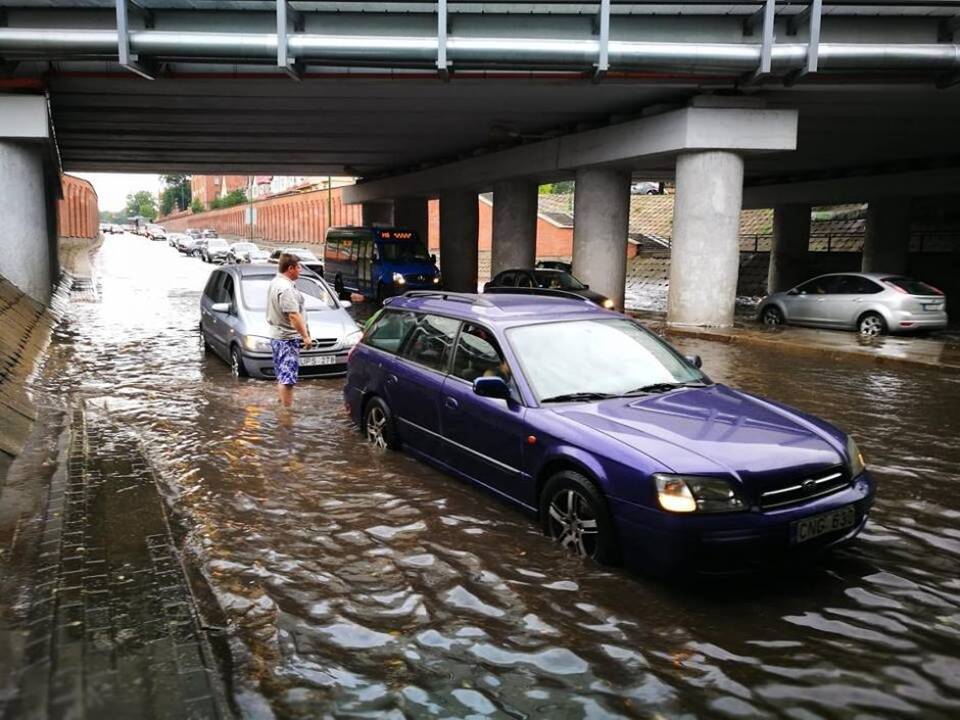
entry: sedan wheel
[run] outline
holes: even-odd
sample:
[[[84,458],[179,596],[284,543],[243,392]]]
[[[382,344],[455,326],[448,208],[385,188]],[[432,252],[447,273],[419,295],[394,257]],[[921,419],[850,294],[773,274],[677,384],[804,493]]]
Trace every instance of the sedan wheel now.
[[[771,326],[778,326],[784,323],[783,313],[777,307],[772,305],[765,308],[762,313],[761,318],[764,325]]]
[[[550,535],[564,548],[582,557],[592,558],[596,551],[598,530],[597,521],[588,500],[577,491],[568,489],[557,493],[550,502],[549,511]]]
[[[384,430],[387,420],[385,415],[380,407],[373,407],[368,414],[366,424],[366,435],[369,442],[379,448],[386,449],[386,442],[384,436]]]
[[[541,496],[541,522],[545,533],[574,555],[608,564],[616,562],[619,555],[614,527],[602,494],[594,483],[583,475],[573,471],[564,471],[552,477],[547,483]]]
[[[860,334],[867,336],[877,336],[886,333],[886,324],[883,318],[878,313],[867,313],[859,320],[858,327]]]

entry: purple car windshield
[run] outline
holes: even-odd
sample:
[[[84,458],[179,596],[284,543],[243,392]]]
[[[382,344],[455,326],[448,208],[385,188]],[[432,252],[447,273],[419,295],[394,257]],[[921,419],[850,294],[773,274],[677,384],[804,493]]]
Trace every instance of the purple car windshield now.
[[[664,342],[626,318],[549,322],[512,328],[507,331],[508,339],[538,400],[579,394],[617,396],[634,392],[643,387],[664,384],[700,383],[707,380],[702,373],[684,360]]]

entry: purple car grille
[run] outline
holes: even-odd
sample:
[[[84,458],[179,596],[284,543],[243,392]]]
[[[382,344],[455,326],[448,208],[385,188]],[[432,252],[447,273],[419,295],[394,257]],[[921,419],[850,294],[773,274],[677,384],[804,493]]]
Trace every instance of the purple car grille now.
[[[762,493],[760,497],[760,510],[767,510],[789,506],[798,503],[829,495],[848,487],[850,482],[846,472],[841,468],[835,468],[829,471],[795,481],[783,487]]]

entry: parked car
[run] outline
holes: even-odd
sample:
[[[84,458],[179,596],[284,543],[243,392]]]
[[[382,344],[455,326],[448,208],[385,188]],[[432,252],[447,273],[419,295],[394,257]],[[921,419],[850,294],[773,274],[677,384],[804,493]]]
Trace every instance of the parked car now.
[[[234,375],[266,379],[275,377],[266,315],[267,289],[276,274],[274,268],[264,265],[236,264],[215,269],[211,274],[201,299],[201,331],[205,346],[229,363]],[[346,311],[350,303],[340,301],[322,278],[306,271],[302,273],[295,285],[306,295],[305,313],[314,346],[301,351],[300,377],[341,375],[345,372],[348,353],[360,339],[362,332]]]
[[[188,228],[185,230],[185,234],[198,238],[201,237],[201,230],[193,228]]]
[[[228,242],[221,238],[215,237],[213,238],[207,238],[201,252],[201,256],[204,261],[209,263],[220,262],[224,262],[227,258],[230,251],[230,246]]]
[[[280,254],[285,253],[296,254],[300,259],[300,265],[315,273],[321,277],[325,277],[324,268],[324,263],[310,250],[304,248],[290,247],[286,247],[273,250],[269,256],[269,262],[274,263],[278,263]]]
[[[562,270],[569,273],[573,273],[573,264],[559,260],[537,260],[537,270]]]
[[[890,273],[837,273],[818,276],[787,291],[772,294],[763,299],[758,307],[758,317],[766,325],[792,324],[841,329],[854,329],[867,336],[922,330],[941,329],[947,326],[946,299],[942,291],[921,281]]]
[[[660,182],[644,181],[632,182],[630,188],[631,194],[653,195],[662,193],[662,186]]]
[[[167,241],[170,246],[174,248],[179,248],[179,244],[185,236],[180,233],[169,233],[167,236]]]
[[[152,240],[166,240],[166,232],[161,226],[155,225],[147,225],[145,228],[145,232],[147,237]]]
[[[697,358],[687,358],[636,321],[579,299],[502,294],[489,296],[420,291],[391,299],[372,321],[349,358],[344,398],[350,417],[373,445],[407,451],[538,516],[544,532],[573,553],[606,563],[623,559],[635,567],[656,570],[739,570],[773,558],[793,557],[846,544],[864,527],[876,488],[853,439],[826,422],[763,398],[710,381]]]
[[[237,242],[230,245],[230,248],[226,258],[226,262],[237,263],[245,263],[250,262],[250,254],[260,249],[256,244],[249,242]]]
[[[210,239],[211,238],[217,238],[218,234],[215,230],[207,228],[202,230],[201,235],[202,238]]]
[[[194,236],[185,233],[179,238],[176,246],[179,252],[189,255],[194,255],[201,240]]]
[[[348,293],[356,293],[380,302],[387,297],[416,289],[433,289],[441,286],[441,275],[436,263],[436,255],[429,255],[426,247],[415,231],[399,228],[361,227],[337,227],[326,230],[324,253],[327,276],[333,278],[335,288],[342,296]]]
[[[595,291],[590,290],[588,285],[581,282],[569,273],[563,270],[551,269],[512,269],[500,272],[484,285],[484,292],[503,291],[508,288],[533,288],[565,291],[587,299],[599,306],[608,309],[614,309],[614,301]]]
[[[252,251],[248,254],[248,263],[269,263],[270,254],[267,250],[259,249]],[[319,275],[322,277],[322,273],[316,273]]]
[[[203,258],[205,252],[208,239],[202,238],[195,238],[192,251],[189,254],[195,257]]]

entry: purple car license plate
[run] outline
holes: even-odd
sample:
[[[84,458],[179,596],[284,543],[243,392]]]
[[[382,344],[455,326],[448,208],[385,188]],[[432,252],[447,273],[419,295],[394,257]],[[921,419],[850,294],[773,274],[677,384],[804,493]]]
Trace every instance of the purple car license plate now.
[[[852,504],[832,511],[796,521],[791,524],[791,538],[793,544],[798,544],[812,539],[824,534],[854,526],[856,519],[856,510]]]

